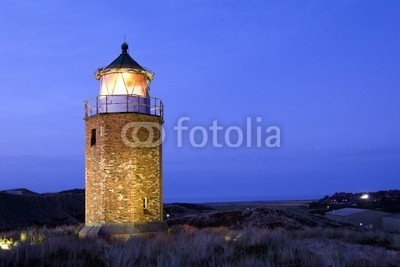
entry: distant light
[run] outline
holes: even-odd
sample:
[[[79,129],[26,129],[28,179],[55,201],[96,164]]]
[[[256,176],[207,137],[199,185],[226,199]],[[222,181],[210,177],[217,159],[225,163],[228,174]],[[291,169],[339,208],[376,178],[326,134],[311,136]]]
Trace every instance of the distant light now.
[[[8,244],[0,244],[0,248],[4,250],[10,250],[10,248]]]
[[[169,218],[170,216],[171,215],[167,214],[166,217]]]
[[[368,199],[369,197],[369,195],[368,194],[364,194],[359,197],[362,199]]]
[[[10,250],[14,245],[14,244],[13,240],[9,239],[11,240],[5,239],[0,239],[0,249],[5,250]]]
[[[360,227],[361,226],[364,224],[360,223]]]

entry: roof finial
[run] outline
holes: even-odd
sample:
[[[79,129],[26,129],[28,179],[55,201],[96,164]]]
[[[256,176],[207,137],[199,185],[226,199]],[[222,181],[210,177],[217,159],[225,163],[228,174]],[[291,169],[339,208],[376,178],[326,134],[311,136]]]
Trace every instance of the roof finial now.
[[[122,53],[128,53],[129,46],[128,45],[126,42],[126,35],[124,35],[124,43],[121,45]]]
[[[122,53],[127,53],[129,48],[128,44],[125,42],[121,45]]]

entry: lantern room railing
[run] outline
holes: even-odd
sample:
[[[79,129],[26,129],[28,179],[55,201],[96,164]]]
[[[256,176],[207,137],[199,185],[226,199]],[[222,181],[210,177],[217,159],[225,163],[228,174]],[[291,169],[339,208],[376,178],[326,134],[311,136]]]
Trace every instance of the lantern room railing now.
[[[101,95],[94,98],[84,101],[84,113],[85,118],[87,118],[98,114],[111,113],[137,113],[153,115],[163,117],[163,105],[162,101],[158,98],[150,97],[144,97],[137,95]]]

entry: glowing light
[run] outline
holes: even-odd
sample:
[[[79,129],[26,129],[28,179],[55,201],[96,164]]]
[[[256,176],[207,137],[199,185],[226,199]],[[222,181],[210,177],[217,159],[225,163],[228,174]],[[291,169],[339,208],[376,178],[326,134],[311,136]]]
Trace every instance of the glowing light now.
[[[0,244],[0,248],[4,250],[9,250],[10,248],[8,244]]]
[[[230,242],[228,241],[232,241],[236,242],[241,236],[240,234],[236,236],[231,237],[233,236],[229,235],[225,235],[224,237],[225,241]]]
[[[364,194],[359,197],[362,199],[368,199],[369,197],[369,195],[368,194]]]
[[[138,95],[144,97],[149,97],[149,90],[148,86],[150,82],[144,74],[140,73],[130,72],[127,68],[127,70],[122,69],[117,71],[107,73],[100,77],[100,95]]]
[[[21,242],[25,242],[27,239],[27,233],[25,232],[21,232],[20,235],[20,240]]]
[[[14,245],[14,243],[12,239],[9,240],[4,238],[5,239],[0,239],[0,249],[5,250],[10,250]]]

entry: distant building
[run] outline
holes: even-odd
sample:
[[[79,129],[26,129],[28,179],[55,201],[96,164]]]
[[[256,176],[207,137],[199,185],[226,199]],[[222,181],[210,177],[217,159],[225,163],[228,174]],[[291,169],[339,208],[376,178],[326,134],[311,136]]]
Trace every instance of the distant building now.
[[[384,231],[393,232],[400,232],[400,213],[398,213],[396,214],[388,215],[383,217],[382,219],[383,229]]]
[[[342,208],[344,209],[335,210],[325,213],[325,217],[332,220],[340,222],[354,225],[365,228],[374,229],[382,229],[382,218],[385,216],[390,215],[390,213],[383,212],[365,209],[351,208]]]

